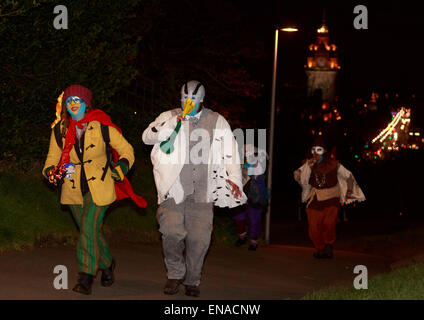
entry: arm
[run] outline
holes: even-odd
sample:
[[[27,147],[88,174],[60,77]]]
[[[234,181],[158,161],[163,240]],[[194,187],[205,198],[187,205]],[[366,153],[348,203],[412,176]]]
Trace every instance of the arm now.
[[[307,161],[303,164],[303,165],[293,172],[293,175],[296,182],[297,182],[302,186],[309,185],[309,180],[311,173],[311,162]]]
[[[62,152],[62,151],[57,144],[54,132],[52,129],[51,135],[49,149],[47,157],[44,166],[42,170],[42,173],[45,178],[47,178],[46,173],[47,169],[51,169],[50,168],[58,165]]]
[[[122,178],[117,180],[123,180],[123,176],[127,173],[132,166],[135,160],[134,152],[133,148],[118,130],[110,126],[109,128],[110,140],[110,144],[118,153],[120,157],[116,164],[115,169],[119,166],[122,172]]]
[[[167,139],[175,128],[177,124],[177,116],[173,116],[171,111],[166,111],[159,115],[144,131],[142,135],[142,140],[145,144],[152,145],[159,143]]]
[[[225,168],[228,174],[228,178],[227,182],[232,186],[232,191],[236,199],[242,194],[241,191],[243,187],[242,180],[242,174],[240,156],[238,150],[238,144],[231,130],[231,128],[227,121],[220,115],[217,122],[217,129],[222,130],[223,136],[224,145],[223,149],[225,158],[224,161]]]
[[[349,198],[352,192],[354,185],[354,179],[352,173],[348,170],[341,164],[339,163],[338,167],[338,171],[337,173],[339,178],[345,179],[347,188],[346,194],[346,198]]]

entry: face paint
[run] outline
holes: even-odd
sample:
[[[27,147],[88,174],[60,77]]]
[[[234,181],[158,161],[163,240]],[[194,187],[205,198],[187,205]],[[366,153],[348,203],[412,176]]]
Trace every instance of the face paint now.
[[[86,104],[83,99],[80,98],[76,96],[70,96],[65,100],[65,104],[69,113],[74,120],[83,119],[81,118],[85,115],[86,105]]]
[[[320,146],[315,146],[311,148],[311,153],[314,154],[323,155],[324,153],[324,148]]]
[[[202,104],[204,99],[205,94],[205,90],[203,85],[200,82],[193,80],[184,84],[181,90],[181,108],[184,109],[184,105],[187,100],[187,99],[191,99],[194,103],[195,107],[193,111],[187,115],[192,116],[193,116],[200,112],[202,108]]]
[[[194,103],[195,107],[194,107],[193,111],[187,114],[189,116],[193,116],[197,114],[198,107],[199,103]],[[186,101],[187,101],[188,97],[183,101],[181,101],[181,106],[182,110],[184,110],[184,106]]]

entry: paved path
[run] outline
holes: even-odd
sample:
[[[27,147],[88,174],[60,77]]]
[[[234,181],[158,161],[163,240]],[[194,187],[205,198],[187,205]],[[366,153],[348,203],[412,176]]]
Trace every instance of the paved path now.
[[[249,299],[264,299],[269,300],[280,299],[298,299],[311,291],[331,284],[343,282],[352,283],[354,278],[353,267],[359,264],[366,265],[370,276],[377,273],[388,271],[389,261],[381,257],[342,251],[335,251],[336,258],[332,260],[316,260],[312,258],[313,249],[305,247],[281,246],[260,247],[256,252],[249,252],[246,247],[238,248],[230,248],[212,247],[206,260],[201,287],[201,299]],[[122,245],[111,247],[117,260],[116,283],[108,289],[100,286],[100,272],[94,283],[92,296],[85,296],[75,293],[71,290],[75,283],[77,275],[77,267],[75,249],[71,247],[45,248],[22,252],[11,252],[0,255],[0,299],[154,299],[193,299],[184,295],[182,286],[178,295],[168,296],[161,293],[166,279],[160,245]],[[52,273],[56,265],[67,265],[69,277],[68,290],[57,290],[53,288],[53,280],[57,275]]]

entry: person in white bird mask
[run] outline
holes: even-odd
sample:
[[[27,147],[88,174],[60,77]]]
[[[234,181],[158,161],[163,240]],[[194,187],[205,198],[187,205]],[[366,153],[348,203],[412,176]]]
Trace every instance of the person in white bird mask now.
[[[181,89],[181,106],[162,113],[143,132],[142,139],[145,144],[154,145],[151,154],[155,182],[158,194],[158,205],[157,217],[160,227],[165,263],[167,270],[167,281],[164,288],[164,294],[177,294],[180,284],[185,284],[185,294],[191,296],[199,296],[200,291],[199,287],[204,258],[209,247],[213,223],[213,206],[234,208],[245,203],[247,199],[242,190],[242,177],[237,143],[227,121],[219,114],[204,106],[205,88],[199,81],[192,80],[184,83]],[[186,257],[182,254],[186,249]]]

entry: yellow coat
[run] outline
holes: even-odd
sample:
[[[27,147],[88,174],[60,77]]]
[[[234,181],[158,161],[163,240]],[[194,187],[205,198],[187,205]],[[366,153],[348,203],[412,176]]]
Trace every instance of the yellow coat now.
[[[103,139],[100,122],[96,121],[88,122],[85,133],[83,157],[84,167],[88,186],[95,204],[100,206],[112,204],[116,198],[114,183],[111,173],[111,168],[109,168],[103,182],[101,179],[107,159],[106,152],[106,145]],[[62,185],[61,198],[61,203],[65,205],[78,204],[83,204],[80,179],[81,175],[81,167],[79,159],[74,146],[70,153],[70,161],[76,165],[75,172],[71,176],[73,182],[68,179],[64,179],[64,184]],[[109,127],[110,145],[118,152],[120,159],[124,158],[128,160],[130,169],[135,161],[133,148],[123,136],[114,127]],[[52,131],[49,150],[43,170],[43,175],[46,168],[57,165],[59,163],[62,151],[57,144],[53,129]],[[63,145],[65,139],[62,139]]]

